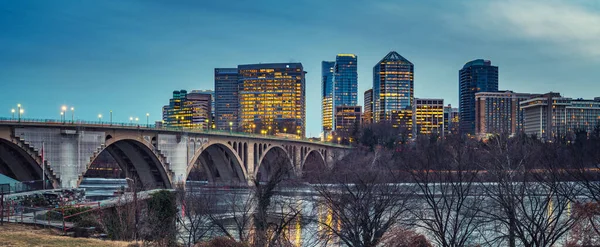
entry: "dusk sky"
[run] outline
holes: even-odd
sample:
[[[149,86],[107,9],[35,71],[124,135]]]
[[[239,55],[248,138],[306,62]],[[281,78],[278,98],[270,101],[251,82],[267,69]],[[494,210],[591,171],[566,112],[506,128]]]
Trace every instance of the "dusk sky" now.
[[[161,107],[167,104],[173,90],[214,89],[214,67],[234,67],[240,64],[280,62],[301,62],[306,70],[307,136],[318,136],[321,130],[320,95],[320,65],[322,60],[334,60],[337,53],[358,54],[359,102],[362,106],[364,91],[372,87],[372,67],[390,51],[394,50],[415,64],[415,96],[419,98],[443,98],[446,103],[458,107],[458,71],[468,61],[479,58],[488,59],[499,68],[499,89],[519,92],[540,93],[554,91],[573,98],[600,97],[600,0],[531,1],[527,0],[489,1],[460,0],[444,1],[307,0],[287,1],[278,0],[258,1],[153,1],[149,0],[47,1],[0,0],[0,117],[10,117],[10,109],[21,103],[27,118],[59,118],[60,105],[74,106],[76,119],[97,120],[97,114],[107,115],[113,109],[115,122],[128,122],[130,115],[145,120],[145,113],[150,113],[151,122],[161,119]]]

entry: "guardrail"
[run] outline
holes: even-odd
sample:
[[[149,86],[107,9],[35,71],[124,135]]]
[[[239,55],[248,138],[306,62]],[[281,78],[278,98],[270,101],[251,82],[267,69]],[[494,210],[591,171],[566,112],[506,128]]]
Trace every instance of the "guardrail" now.
[[[312,143],[330,146],[334,147],[349,148],[349,146],[337,144],[337,143],[317,141],[305,138],[295,138],[281,137],[270,135],[259,134],[211,129],[202,129],[182,127],[177,127],[157,126],[155,124],[124,123],[101,121],[92,121],[76,120],[72,121],[68,120],[44,119],[20,118],[21,119],[0,117],[0,124],[39,124],[59,126],[70,126],[115,128],[134,129],[145,129],[161,131],[186,132],[191,133],[197,133],[221,135],[241,137],[245,137],[275,140],[285,140],[302,142],[307,143]]]

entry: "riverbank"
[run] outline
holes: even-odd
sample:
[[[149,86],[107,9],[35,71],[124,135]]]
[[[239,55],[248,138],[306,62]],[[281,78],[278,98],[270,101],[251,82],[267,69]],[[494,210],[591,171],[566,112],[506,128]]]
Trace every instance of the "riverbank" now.
[[[87,246],[96,247],[101,247],[105,246],[114,247],[126,247],[130,245],[130,242],[113,241],[105,241],[96,239],[78,238],[69,237],[60,235],[61,232],[55,229],[49,228],[43,228],[26,225],[6,223],[0,227],[0,246],[12,246],[16,247],[25,246],[63,247]]]

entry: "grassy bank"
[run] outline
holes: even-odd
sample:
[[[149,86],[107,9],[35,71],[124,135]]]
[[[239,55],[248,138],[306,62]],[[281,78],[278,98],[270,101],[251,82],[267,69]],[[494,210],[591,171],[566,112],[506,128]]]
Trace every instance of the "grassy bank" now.
[[[59,236],[59,231],[52,229],[47,229],[37,228],[30,226],[15,224],[8,224],[6,223],[0,227],[0,246],[26,246],[63,247],[87,246],[98,247],[108,246],[111,247],[125,247],[131,244],[127,242],[109,241],[104,241],[95,239],[75,238],[63,236]]]

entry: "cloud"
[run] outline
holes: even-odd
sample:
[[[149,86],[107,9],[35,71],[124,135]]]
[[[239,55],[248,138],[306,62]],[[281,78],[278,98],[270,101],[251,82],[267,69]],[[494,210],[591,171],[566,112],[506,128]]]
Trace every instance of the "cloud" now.
[[[600,10],[583,6],[581,1],[570,0],[566,1],[551,0],[547,1],[519,0],[507,0],[503,1],[468,2],[465,6],[467,7],[466,21],[484,32],[503,38],[523,40],[552,46],[553,50],[564,55],[569,53],[590,58],[600,59]]]

